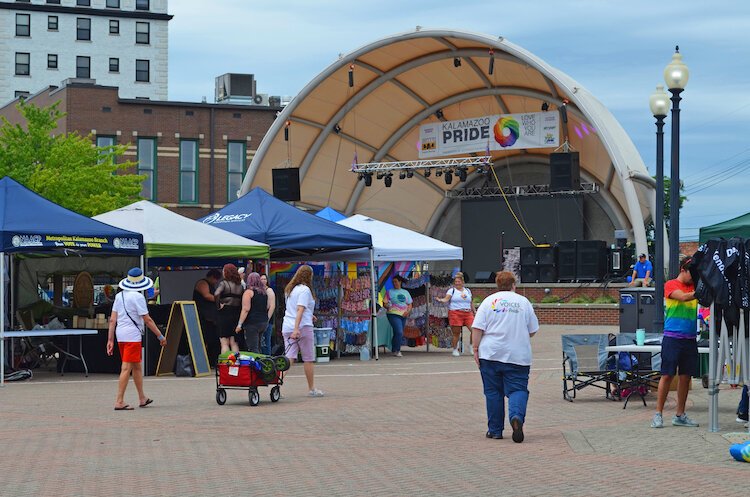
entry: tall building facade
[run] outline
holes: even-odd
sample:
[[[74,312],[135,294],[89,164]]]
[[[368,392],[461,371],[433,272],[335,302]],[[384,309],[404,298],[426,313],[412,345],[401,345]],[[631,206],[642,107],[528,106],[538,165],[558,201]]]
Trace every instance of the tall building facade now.
[[[83,80],[95,80],[98,84],[119,87],[121,97],[166,100],[168,96],[168,24],[172,17],[167,12],[169,0],[0,0],[0,106],[16,98],[25,98],[51,85],[60,86],[61,82],[72,78]]]
[[[25,103],[43,107],[59,102],[59,109],[67,114],[58,123],[57,133],[77,132],[83,136],[90,135],[97,146],[128,145],[123,159],[138,163],[131,172],[146,176],[140,196],[188,217],[197,218],[208,214],[235,200],[250,161],[281,108],[264,105],[245,105],[164,101],[120,98],[117,87],[109,87],[72,80],[61,87],[48,87],[26,99]],[[24,122],[14,101],[0,108],[0,116],[6,117],[13,125]]]

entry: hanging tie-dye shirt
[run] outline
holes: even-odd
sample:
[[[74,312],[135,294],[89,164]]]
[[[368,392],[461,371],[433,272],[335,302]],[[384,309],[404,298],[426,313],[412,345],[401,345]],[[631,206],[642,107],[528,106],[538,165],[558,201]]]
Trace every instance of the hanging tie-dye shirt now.
[[[679,338],[686,338],[695,339],[697,332],[697,300],[681,301],[668,297],[676,290],[680,290],[685,293],[695,292],[693,284],[687,284],[683,283],[677,279],[673,279],[665,283],[664,290],[665,319],[664,322],[664,336]]]

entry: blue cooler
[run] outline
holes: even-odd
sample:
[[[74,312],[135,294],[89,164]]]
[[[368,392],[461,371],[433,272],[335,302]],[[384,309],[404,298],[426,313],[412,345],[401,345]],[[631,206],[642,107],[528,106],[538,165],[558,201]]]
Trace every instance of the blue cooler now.
[[[330,339],[333,328],[313,328],[314,333],[316,354],[316,362],[329,362],[330,358]]]

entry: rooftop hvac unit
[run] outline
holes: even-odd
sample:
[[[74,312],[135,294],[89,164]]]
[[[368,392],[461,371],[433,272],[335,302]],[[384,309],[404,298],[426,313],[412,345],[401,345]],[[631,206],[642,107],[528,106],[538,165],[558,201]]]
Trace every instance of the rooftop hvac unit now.
[[[272,107],[280,107],[281,105],[281,97],[279,96],[270,96],[269,99],[269,105]]]
[[[253,74],[245,74],[227,73],[215,78],[215,101],[220,102],[228,99],[240,97],[251,98],[256,95],[256,84]]]
[[[269,99],[269,95],[267,94],[255,94],[253,97],[253,103],[256,105],[265,106],[269,106],[270,104]]]

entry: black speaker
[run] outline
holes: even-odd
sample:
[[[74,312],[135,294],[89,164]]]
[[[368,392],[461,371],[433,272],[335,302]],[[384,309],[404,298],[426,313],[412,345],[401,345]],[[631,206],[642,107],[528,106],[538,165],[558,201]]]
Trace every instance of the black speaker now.
[[[299,168],[276,168],[272,170],[272,180],[273,196],[284,201],[300,201]]]
[[[580,177],[579,152],[567,152],[565,153],[554,153],[550,154],[550,192],[572,190],[580,190]]]
[[[539,267],[535,265],[521,265],[520,276],[521,283],[537,283],[539,279]]]
[[[475,271],[474,282],[477,283],[494,283],[496,275],[495,272],[485,271]]]
[[[576,281],[576,272],[577,256],[576,252],[577,241],[560,241],[557,245],[557,261],[558,277],[560,281]]]
[[[555,251],[554,247],[537,247],[537,260],[539,265],[555,265]]]
[[[630,275],[632,271],[631,267],[634,263],[634,250],[631,248],[616,248],[614,249],[609,249],[608,266],[608,272],[610,276],[617,277],[624,277]]]
[[[603,279],[607,271],[607,251],[606,242],[599,240],[582,240],[577,242],[577,265],[576,274],[578,280],[590,280],[594,281]]]
[[[538,262],[538,251],[536,247],[521,247],[520,252],[520,265],[536,265]]]
[[[538,268],[538,283],[552,283],[557,282],[557,273],[555,265],[540,265],[536,267]]]

